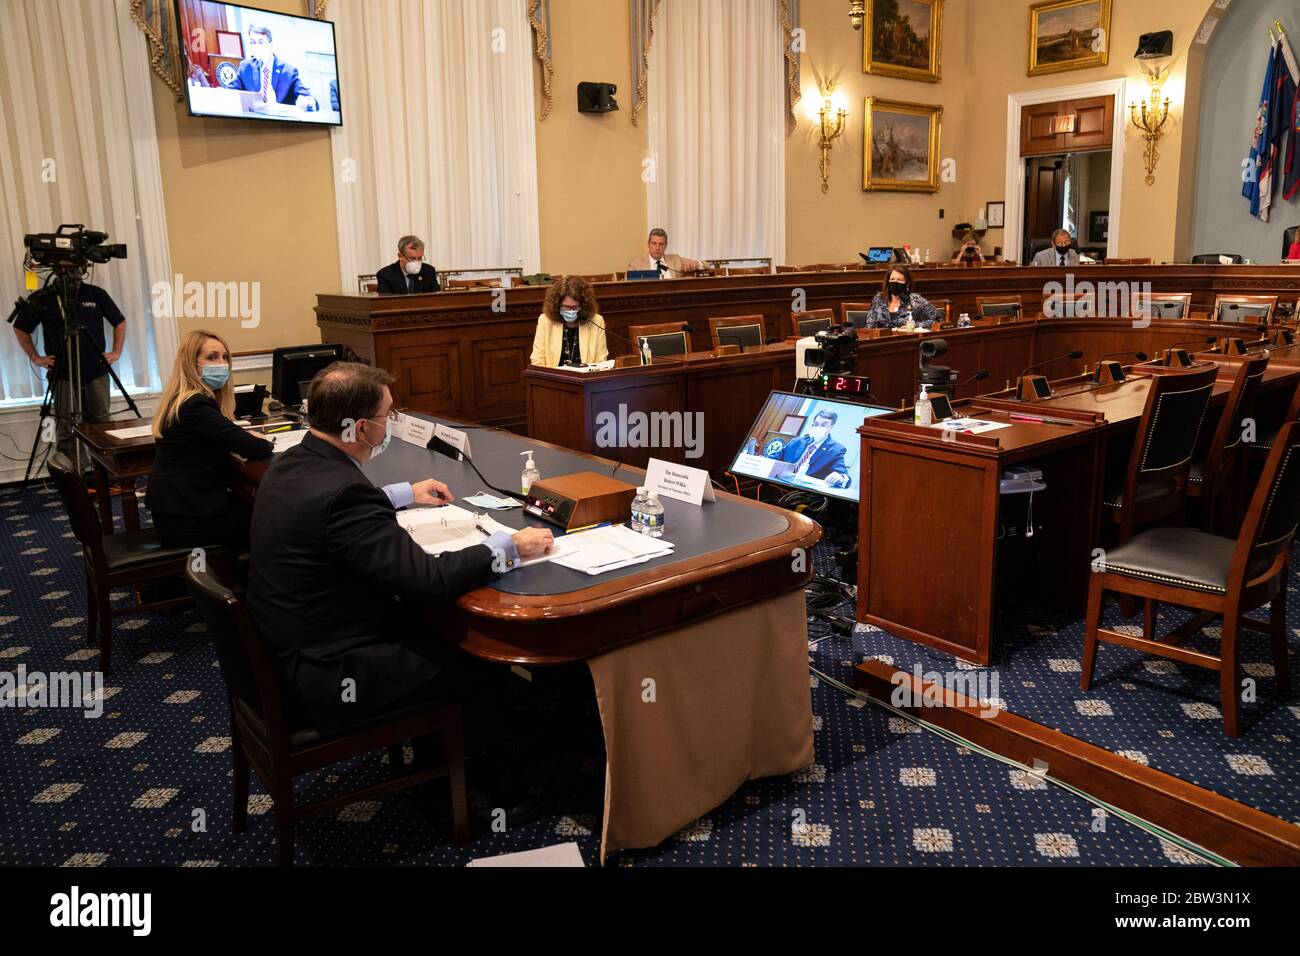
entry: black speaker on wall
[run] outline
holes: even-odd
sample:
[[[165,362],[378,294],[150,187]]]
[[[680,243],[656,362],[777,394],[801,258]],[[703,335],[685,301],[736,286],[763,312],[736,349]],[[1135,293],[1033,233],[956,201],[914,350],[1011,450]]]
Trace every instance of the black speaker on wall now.
[[[577,86],[578,104],[578,112],[583,113],[608,113],[618,111],[619,107],[617,103],[613,98],[617,91],[616,85],[608,83],[582,82]]]

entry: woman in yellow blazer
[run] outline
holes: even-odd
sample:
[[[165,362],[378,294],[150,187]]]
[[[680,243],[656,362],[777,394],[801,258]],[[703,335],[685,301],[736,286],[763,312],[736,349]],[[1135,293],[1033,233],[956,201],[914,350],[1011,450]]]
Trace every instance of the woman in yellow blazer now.
[[[601,363],[608,359],[604,319],[599,313],[596,297],[589,282],[578,276],[567,276],[556,280],[549,289],[545,299],[543,315],[539,316],[530,362],[534,365],[554,368],[564,365]]]

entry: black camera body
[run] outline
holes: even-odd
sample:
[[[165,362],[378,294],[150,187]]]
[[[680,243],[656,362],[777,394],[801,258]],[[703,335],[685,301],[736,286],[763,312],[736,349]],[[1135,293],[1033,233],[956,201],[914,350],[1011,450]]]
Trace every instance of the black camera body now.
[[[824,374],[852,373],[854,371],[857,342],[856,330],[852,327],[842,327],[838,330],[834,329],[818,332],[815,337],[817,344],[815,348],[807,350],[804,361],[807,366],[817,368]]]
[[[62,224],[55,233],[35,234],[25,234],[24,241],[30,262],[38,267],[53,268],[65,262],[81,270],[92,264],[104,264],[115,258],[127,259],[127,246],[121,243],[107,244],[108,233],[86,230],[82,224]]]

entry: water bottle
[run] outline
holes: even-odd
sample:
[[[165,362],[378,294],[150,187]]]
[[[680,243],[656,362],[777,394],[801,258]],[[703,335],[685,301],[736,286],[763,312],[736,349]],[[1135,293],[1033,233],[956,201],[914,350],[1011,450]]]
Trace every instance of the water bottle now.
[[[665,530],[665,510],[656,493],[649,493],[643,508],[643,527],[641,532],[654,538],[662,538]]]
[[[647,502],[647,488],[638,486],[631,508],[631,518],[630,523],[631,529],[639,533],[645,533],[645,506]]]

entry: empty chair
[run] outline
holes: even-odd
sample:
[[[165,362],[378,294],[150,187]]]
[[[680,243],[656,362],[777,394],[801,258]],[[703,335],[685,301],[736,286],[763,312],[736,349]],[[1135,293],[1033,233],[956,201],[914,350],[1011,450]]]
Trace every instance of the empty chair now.
[[[225,553],[216,547],[205,549],[163,547],[156,530],[151,528],[117,534],[105,534],[92,502],[71,461],[60,452],[50,456],[47,466],[68,514],[71,530],[82,547],[87,595],[87,642],[99,639],[100,669],[106,676],[111,672],[112,616],[137,613],[144,610],[160,610],[190,603],[185,597],[119,608],[111,607],[111,590],[166,578],[179,578],[193,560],[226,570],[228,566]]]
[[[1198,254],[1191,257],[1191,264],[1221,264],[1221,260],[1224,258],[1230,259],[1233,264],[1242,264],[1245,260],[1241,255],[1233,254]]]
[[[1137,316],[1148,316],[1154,319],[1183,319],[1191,316],[1191,293],[1154,293],[1149,296],[1140,296],[1131,306]]]
[[[437,701],[408,706],[333,734],[323,735],[312,728],[291,724],[270,655],[242,602],[211,573],[186,569],[187,586],[208,626],[228,696],[233,767],[233,831],[240,834],[246,829],[250,765],[272,797],[275,817],[277,864],[288,865],[293,861],[295,824],[305,817],[446,776],[450,783],[453,835],[457,843],[468,843],[469,832],[460,707],[454,701]],[[298,776],[369,753],[387,747],[390,764],[390,779],[304,806],[294,801],[293,780]],[[444,764],[406,772],[402,742],[436,735],[441,744]]]
[[[1107,518],[1119,527],[1119,542],[1127,541],[1137,527],[1172,518],[1181,523],[1189,474],[1205,415],[1217,376],[1217,366],[1206,370],[1153,376],[1131,455],[1123,475],[1110,475],[1102,501]]]
[[[1278,297],[1263,295],[1218,295],[1216,299],[1213,312],[1214,321],[1236,322],[1252,324],[1267,323],[1271,320],[1273,312],[1277,305]]]
[[[690,341],[689,334],[682,323],[661,323],[663,324],[633,326],[629,327],[629,339],[638,346],[642,338],[646,339],[653,358],[684,356],[690,352]]]
[[[833,309],[823,309],[811,311],[792,313],[792,332],[799,338],[815,335],[819,332],[830,330],[835,322],[835,314]]]
[[[976,306],[979,316],[983,318],[998,317],[1019,318],[1023,310],[1022,299],[1018,296],[1000,296],[994,297],[976,296]]]
[[[724,345],[739,345],[743,350],[764,345],[764,317],[759,315],[737,317],[709,318],[710,334],[714,349]]]
[[[1044,298],[1042,309],[1043,315],[1050,318],[1066,318],[1091,317],[1097,314],[1096,297],[1090,292],[1076,292],[1071,294],[1065,294],[1049,295]]]
[[[859,328],[867,327],[869,320],[871,302],[846,302],[841,305],[842,324]]]
[[[358,276],[358,286],[360,294],[374,294],[378,292],[378,280],[377,275],[372,274]]]
[[[1254,453],[1265,456],[1272,448],[1273,442],[1278,430],[1277,428],[1257,428],[1254,435],[1246,443],[1247,447]],[[1297,387],[1282,423],[1300,420],[1300,387]]]
[[[1300,424],[1289,422],[1281,427],[1237,540],[1175,526],[1144,532],[1106,554],[1104,568],[1091,576],[1083,654],[1081,688],[1090,690],[1100,641],[1220,672],[1220,705],[1227,736],[1239,737],[1241,682],[1239,642],[1243,630],[1262,631],[1270,634],[1276,679],[1283,694],[1290,691],[1286,612],[1288,562],[1300,515]],[[1179,646],[1188,635],[1179,631],[1157,638],[1154,619],[1149,618],[1140,637],[1099,627],[1105,594],[1112,593],[1182,607],[1222,617],[1218,656]],[[1269,603],[1271,616],[1267,624],[1245,615]]]
[[[1239,512],[1239,499],[1244,489],[1245,472],[1244,439],[1247,419],[1253,415],[1255,399],[1269,362],[1267,354],[1244,359],[1237,368],[1232,388],[1204,456],[1195,459],[1189,472],[1188,496],[1202,500],[1203,506],[1202,528],[1206,531],[1231,533]]]

